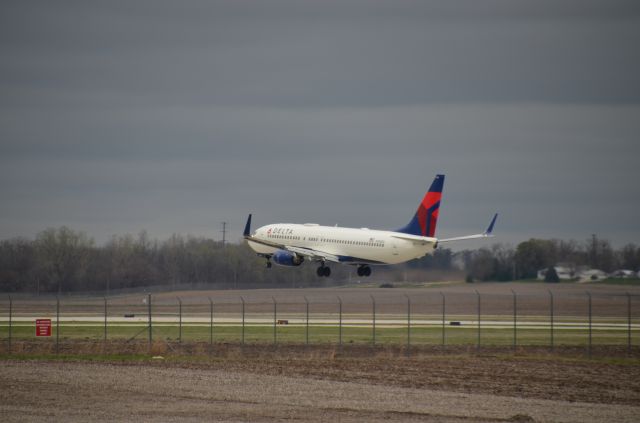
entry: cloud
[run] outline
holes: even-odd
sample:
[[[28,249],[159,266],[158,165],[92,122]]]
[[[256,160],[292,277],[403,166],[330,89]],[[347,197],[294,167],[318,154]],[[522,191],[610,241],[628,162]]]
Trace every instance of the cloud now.
[[[530,236],[585,238],[594,232],[620,243],[639,240],[635,211],[640,206],[637,168],[640,103],[640,59],[635,41],[640,37],[640,9],[635,2],[415,2],[410,1],[226,2],[141,2],[12,4],[0,18],[0,191],[0,237],[31,235],[47,226],[64,224],[87,231],[100,241],[115,233],[145,229],[158,236],[185,231],[219,237],[218,224],[225,219],[239,235],[247,212],[256,212],[256,222],[289,221],[392,228],[405,224],[435,173],[447,173],[439,233],[453,236],[483,229],[494,210],[502,212],[497,231],[505,241],[516,242]]]

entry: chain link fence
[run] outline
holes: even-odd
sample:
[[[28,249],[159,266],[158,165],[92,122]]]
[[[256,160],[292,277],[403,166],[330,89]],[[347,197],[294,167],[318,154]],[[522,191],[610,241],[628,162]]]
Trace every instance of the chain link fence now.
[[[212,353],[217,345],[331,345],[342,347],[347,345],[398,346],[410,353],[412,349],[427,346],[463,346],[480,350],[493,347],[512,348],[531,346],[549,348],[569,347],[583,349],[589,356],[596,347],[614,347],[632,352],[638,344],[640,304],[638,295],[593,293],[586,291],[582,294],[558,294],[551,291],[522,294],[511,291],[499,294],[424,292],[377,292],[373,294],[334,290],[328,293],[273,295],[249,291],[243,296],[192,294],[184,298],[163,294],[139,294],[106,298],[12,298],[8,296],[0,301],[0,336],[3,353],[25,353],[44,350],[53,353],[95,352],[99,350],[112,353],[132,351],[131,346],[153,353],[155,348],[167,352],[182,350]],[[48,336],[36,336],[36,321],[50,325]]]

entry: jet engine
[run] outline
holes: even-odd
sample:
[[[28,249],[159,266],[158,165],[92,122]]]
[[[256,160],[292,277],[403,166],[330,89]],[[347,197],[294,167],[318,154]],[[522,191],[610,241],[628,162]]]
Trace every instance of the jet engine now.
[[[298,266],[302,264],[304,260],[303,257],[291,252],[284,250],[278,250],[273,254],[272,258],[275,263],[282,266]]]

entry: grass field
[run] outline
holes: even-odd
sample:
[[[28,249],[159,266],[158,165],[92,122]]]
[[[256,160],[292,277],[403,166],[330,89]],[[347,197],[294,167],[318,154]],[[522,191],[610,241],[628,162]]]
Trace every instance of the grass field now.
[[[238,343],[260,343],[303,344],[307,342],[314,344],[365,344],[398,345],[442,345],[443,341],[443,327],[413,326],[408,332],[407,327],[397,327],[377,326],[374,331],[370,325],[344,325],[341,330],[337,325],[285,325],[274,326],[269,324],[249,324],[244,326],[229,324],[221,324],[211,327],[207,324],[183,324],[159,323],[152,326],[152,340],[157,341],[176,342],[180,341],[189,342]],[[477,326],[444,326],[444,345],[477,345],[478,341],[484,346],[507,346],[514,344],[514,331],[512,327],[497,328],[493,327],[480,328],[479,339]],[[60,323],[59,341],[78,340],[98,342],[105,339],[105,329],[103,325],[86,322]],[[144,324],[128,323],[108,324],[106,335],[108,340],[147,340],[149,336],[148,326]],[[589,329],[577,329],[553,328],[553,345],[586,346],[589,342]],[[551,344],[551,332],[549,328],[540,328],[532,329],[523,327],[517,329],[515,334],[518,345],[544,346]],[[626,346],[629,340],[629,332],[622,330],[593,329],[591,333],[591,341],[593,345],[611,345]],[[33,324],[20,323],[12,325],[12,340],[35,340]],[[631,341],[634,346],[640,341],[640,330],[634,327],[631,331]],[[54,322],[51,338],[39,338],[38,342],[56,342],[56,327]],[[3,324],[0,328],[0,338],[8,340],[8,326]]]

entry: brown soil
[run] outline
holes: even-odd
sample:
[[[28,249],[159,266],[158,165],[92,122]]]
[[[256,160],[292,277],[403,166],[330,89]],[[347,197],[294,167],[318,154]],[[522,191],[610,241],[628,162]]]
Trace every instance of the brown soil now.
[[[415,350],[409,358],[402,349],[350,347],[343,350],[333,347],[216,346],[211,355],[176,355],[159,344],[154,347],[154,354],[163,354],[164,359],[140,362],[96,363],[75,360],[67,361],[4,359],[0,364],[0,421],[74,421],[127,420],[140,417],[144,420],[177,421],[193,420],[236,421],[324,421],[334,419],[341,421],[598,421],[637,421],[640,416],[640,361],[637,357],[617,360],[588,359],[570,350],[551,355],[542,350],[529,349],[513,354],[503,350],[484,351],[479,354],[465,353],[463,349],[449,350],[446,355],[434,349]],[[181,352],[204,353],[206,345],[190,344]],[[130,348],[143,348],[142,344]]]
[[[239,315],[241,308],[241,297],[245,300],[247,313],[272,313],[274,299],[278,302],[278,313],[305,313],[305,298],[310,302],[310,314],[338,313],[338,296],[343,303],[343,313],[370,313],[372,308],[372,295],[375,299],[377,314],[406,314],[407,296],[411,298],[411,308],[414,315],[440,315],[442,308],[442,293],[446,298],[446,315],[475,315],[477,311],[477,291],[481,298],[482,315],[499,315],[510,316],[513,312],[513,292],[517,293],[518,315],[523,316],[549,316],[551,291],[554,297],[554,313],[557,317],[566,316],[586,317],[588,312],[588,291],[592,294],[592,315],[599,317],[614,317],[623,320],[627,318],[627,293],[631,294],[631,314],[635,321],[640,314],[640,287],[619,285],[564,283],[557,284],[539,283],[481,283],[471,284],[447,282],[418,288],[396,288],[390,289],[341,287],[323,288],[186,291],[157,293],[152,295],[153,314],[177,316],[179,298],[182,302],[182,310],[185,315],[209,316],[209,298],[214,302],[216,315],[225,314]],[[61,316],[90,315],[100,316],[104,311],[104,299],[100,297],[79,297],[71,296],[61,298],[60,310]],[[108,298],[109,316],[121,316],[125,313],[145,314],[149,308],[141,301],[147,297],[145,293],[116,296]],[[55,315],[55,297],[14,299],[13,311],[16,316]],[[8,309],[5,299],[0,299],[0,308]]]

